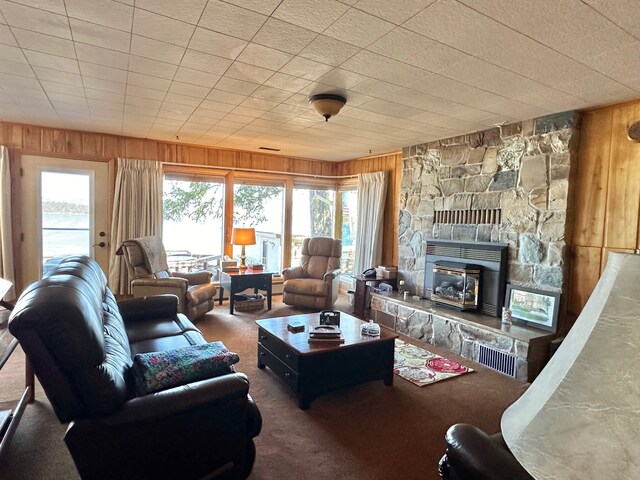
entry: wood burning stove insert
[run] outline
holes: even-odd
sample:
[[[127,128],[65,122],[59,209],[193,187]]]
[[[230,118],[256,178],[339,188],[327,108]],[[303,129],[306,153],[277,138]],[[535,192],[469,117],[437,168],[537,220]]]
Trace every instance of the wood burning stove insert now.
[[[433,268],[433,288],[431,299],[437,303],[452,307],[461,310],[477,310],[480,296],[481,278],[482,266],[452,262],[439,261],[434,263]]]
[[[480,282],[477,297],[477,310],[483,313],[497,317],[501,315],[505,295],[508,259],[508,245],[504,243],[463,241],[436,239],[427,239],[426,263],[424,273],[424,297],[433,300],[437,299],[433,296],[434,282],[433,268],[436,263],[449,262],[478,266],[482,267]]]

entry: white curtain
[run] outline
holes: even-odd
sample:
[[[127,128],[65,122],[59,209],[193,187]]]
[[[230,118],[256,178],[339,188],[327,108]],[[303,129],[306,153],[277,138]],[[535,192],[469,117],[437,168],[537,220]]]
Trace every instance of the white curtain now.
[[[354,264],[354,273],[359,274],[366,269],[379,266],[382,259],[383,225],[387,183],[387,172],[373,172],[358,175],[358,212],[357,233]]]
[[[13,249],[11,203],[11,179],[9,153],[8,148],[4,146],[0,146],[0,277],[1,277],[15,284]],[[15,290],[13,286],[4,297],[4,300],[13,300],[15,297]]]
[[[162,234],[162,163],[152,161],[119,158],[116,179],[112,222],[111,227],[111,244],[109,285],[114,293],[123,294],[128,294],[130,290],[130,284],[123,256],[114,254],[124,240],[145,236]]]

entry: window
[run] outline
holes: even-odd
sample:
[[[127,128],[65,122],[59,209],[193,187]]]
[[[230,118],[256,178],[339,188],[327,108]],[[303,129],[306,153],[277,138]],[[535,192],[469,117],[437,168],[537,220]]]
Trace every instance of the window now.
[[[253,180],[239,180],[234,186],[234,226],[248,228],[254,227],[256,231],[256,245],[246,246],[247,263],[262,263],[266,271],[275,272],[280,272],[282,268],[282,250],[284,206],[284,188],[281,182],[260,182]],[[241,247],[234,245],[233,249],[234,257],[240,257]]]
[[[62,257],[73,254],[89,255],[91,250],[90,236],[92,224],[91,209],[91,178],[89,174],[62,173],[49,171],[41,171],[42,251],[43,272],[47,273]]]
[[[341,269],[343,273],[354,274],[353,270],[354,254],[357,232],[358,198],[358,194],[357,190],[348,190],[339,192],[341,199],[341,228],[342,248]]]
[[[208,270],[214,274],[214,280],[218,280],[218,266],[223,253],[224,211],[224,180],[217,178],[167,174],[164,179],[163,192],[164,219],[163,226],[163,240],[170,269],[175,271]]]
[[[301,257],[301,246],[304,238],[321,236],[330,237],[335,237],[335,202],[336,194],[335,190],[325,189],[318,189],[321,187],[302,187],[296,186],[293,191],[293,208],[291,265],[298,265]]]

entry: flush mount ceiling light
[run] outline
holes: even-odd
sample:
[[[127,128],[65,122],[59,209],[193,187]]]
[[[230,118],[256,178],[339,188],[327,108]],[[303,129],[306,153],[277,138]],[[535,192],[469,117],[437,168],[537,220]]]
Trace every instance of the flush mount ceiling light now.
[[[332,94],[317,94],[309,97],[309,102],[314,110],[316,112],[328,121],[330,117],[337,115],[341,108],[346,104],[346,100],[343,96]]]

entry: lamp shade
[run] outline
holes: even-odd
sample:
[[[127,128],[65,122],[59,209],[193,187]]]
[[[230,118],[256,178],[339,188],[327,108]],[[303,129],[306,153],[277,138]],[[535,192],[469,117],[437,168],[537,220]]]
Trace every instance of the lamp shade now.
[[[235,245],[252,245],[256,244],[255,229],[253,228],[235,228],[234,226],[232,233],[231,243]]]
[[[576,322],[548,364],[521,398],[509,407],[502,416],[501,428],[504,439],[511,451],[524,468],[536,479],[635,479],[640,478],[640,444],[637,440],[640,429],[640,386],[638,366],[640,339],[640,255],[609,253],[607,265],[595,289]]]

